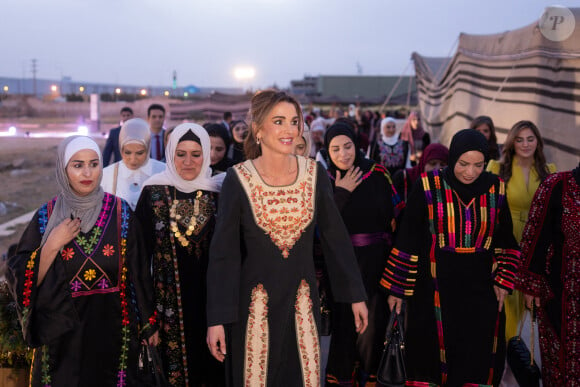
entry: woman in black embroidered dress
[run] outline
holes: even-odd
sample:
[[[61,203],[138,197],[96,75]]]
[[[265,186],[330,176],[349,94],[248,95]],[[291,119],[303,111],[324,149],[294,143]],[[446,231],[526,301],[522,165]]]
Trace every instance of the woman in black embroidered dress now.
[[[431,383],[443,386],[486,385],[498,385],[503,373],[505,350],[503,300],[512,289],[520,255],[512,230],[511,216],[505,196],[505,185],[499,177],[483,171],[488,148],[486,138],[476,130],[468,129],[459,132],[453,137],[449,151],[449,166],[443,170],[424,173],[411,192],[395,245],[389,256],[381,284],[390,292],[389,305],[400,310],[402,299],[408,298],[406,341],[406,360],[409,386],[427,386]]]
[[[375,375],[382,350],[388,315],[384,311],[388,308],[386,295],[380,288],[379,284],[385,261],[391,248],[394,219],[403,204],[393,188],[389,173],[384,167],[365,158],[361,151],[355,148],[355,135],[350,126],[345,123],[336,123],[327,129],[325,137],[329,157],[327,161],[329,176],[334,186],[334,199],[345,223],[353,245],[368,297],[369,326],[363,334],[357,335],[351,320],[350,304],[335,303],[332,308],[332,335],[326,372],[327,385],[365,386],[367,382],[376,382]]]
[[[56,198],[45,204],[37,211],[20,240],[16,255],[10,258],[7,276],[17,301],[25,338],[29,345],[35,349],[30,382],[31,386],[72,386],[77,387],[96,386],[137,386],[137,357],[140,339],[147,339],[153,344],[157,343],[156,318],[153,306],[151,282],[146,263],[141,261],[143,246],[139,239],[140,229],[127,202],[103,191],[100,186],[102,175],[101,155],[97,144],[88,137],[74,136],[66,139],[58,146],[56,180],[61,191]]]
[[[580,266],[580,181],[580,164],[575,170],[551,175],[540,185],[535,195],[521,242],[523,259],[517,279],[517,288],[523,291],[528,309],[534,302],[538,312],[543,385],[547,387],[568,386],[577,386],[580,382],[580,311],[579,304]]]
[[[313,258],[314,227],[318,224],[335,299],[352,304],[355,324],[359,332],[365,331],[367,322],[366,297],[349,238],[332,197],[332,191],[324,170],[312,160],[294,154],[294,139],[301,133],[302,117],[299,102],[283,92],[268,90],[254,94],[250,111],[251,128],[246,143],[247,161],[229,169],[223,185],[215,234],[212,240],[208,275],[208,344],[213,355],[220,360],[225,360],[230,386],[317,386],[320,382],[320,352],[318,328],[321,319]]]
[[[156,305],[160,326],[160,353],[170,386],[219,386],[225,383],[223,366],[211,357],[205,346],[205,334],[207,327],[205,323],[206,274],[210,241],[214,231],[216,202],[223,174],[212,177],[210,166],[210,141],[207,132],[197,124],[185,123],[176,127],[170,135],[166,150],[167,169],[147,180],[136,209],[136,214],[142,222],[147,252],[147,256],[152,258],[152,266]]]

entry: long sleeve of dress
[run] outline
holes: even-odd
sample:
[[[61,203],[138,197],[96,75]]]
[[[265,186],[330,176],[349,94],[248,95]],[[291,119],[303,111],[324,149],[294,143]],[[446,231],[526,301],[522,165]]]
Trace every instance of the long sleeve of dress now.
[[[335,187],[334,190],[334,200],[339,211],[343,211],[342,210],[350,198],[351,194],[351,192],[341,187]]]
[[[42,283],[37,285],[41,249],[40,244],[42,237],[39,227],[40,210],[35,215],[24,232],[18,245],[17,252],[8,262],[7,279],[18,306],[18,311],[21,321],[24,339],[32,347],[37,347],[47,344],[67,332],[73,329],[78,322],[78,315],[69,294],[63,265],[61,259],[55,259],[49,268]]]
[[[524,230],[521,244],[522,252],[522,260],[516,281],[516,287],[523,292],[546,300],[552,298],[553,294],[545,274],[551,270],[552,257],[559,255],[555,248],[561,245],[563,238],[560,226],[560,215],[562,211],[561,201],[563,184],[559,175],[551,175],[541,184],[536,193],[530,209],[528,221]]]
[[[323,251],[328,271],[334,298],[337,302],[352,303],[366,300],[366,294],[349,235],[334,200],[334,196],[330,182],[322,166],[319,163],[317,174],[317,196],[316,200],[317,210],[317,222],[320,233]]]
[[[403,218],[398,231],[396,242],[388,257],[386,266],[380,284],[392,295],[398,297],[409,297],[413,295],[418,272],[418,258],[424,246],[424,237],[427,233],[425,229],[428,225],[425,196],[421,180],[419,179],[414,185],[407,201]]]
[[[155,310],[153,284],[150,268],[150,259],[146,252],[145,241],[140,223],[134,214],[131,214],[127,240],[126,261],[126,265],[128,272],[128,283],[130,284],[133,301],[136,305],[140,322],[140,333],[142,337],[147,338],[151,336],[157,329],[157,313]]]
[[[207,322],[209,326],[232,323],[238,319],[240,278],[241,272],[241,199],[243,194],[241,185],[234,169],[229,169],[222,185],[216,218],[216,225],[210,248],[209,264],[207,274]]]
[[[513,234],[513,227],[510,209],[507,200],[503,200],[498,216],[499,218],[494,230],[493,238],[494,258],[497,263],[494,282],[495,285],[511,292],[515,286],[515,278],[520,262],[521,255],[518,244]]]

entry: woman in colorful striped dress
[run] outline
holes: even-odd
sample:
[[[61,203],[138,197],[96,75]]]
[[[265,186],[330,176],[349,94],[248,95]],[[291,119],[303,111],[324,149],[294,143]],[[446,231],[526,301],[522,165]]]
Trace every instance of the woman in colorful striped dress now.
[[[488,149],[486,138],[477,131],[469,129],[458,132],[452,140],[449,153],[449,166],[444,170],[424,173],[411,192],[395,245],[389,257],[381,283],[389,291],[389,306],[400,311],[403,298],[408,300],[406,339],[408,386],[432,386],[497,385],[502,375],[505,355],[504,332],[505,317],[502,308],[505,297],[514,287],[514,278],[520,255],[517,243],[513,237],[511,216],[505,196],[505,185],[499,177],[483,171]]]

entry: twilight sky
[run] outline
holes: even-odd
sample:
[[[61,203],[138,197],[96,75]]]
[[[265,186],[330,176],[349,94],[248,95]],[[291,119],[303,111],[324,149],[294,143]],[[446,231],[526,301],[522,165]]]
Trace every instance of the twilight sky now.
[[[292,79],[300,79],[305,75],[355,75],[359,64],[363,75],[399,75],[408,66],[413,50],[427,56],[447,56],[455,46],[459,33],[483,34],[496,33],[518,28],[536,21],[547,5],[580,6],[577,0],[490,0],[482,1],[450,0],[152,0],[2,0],[0,15],[2,36],[0,40],[0,76],[31,78],[31,58],[38,59],[38,78],[58,79],[62,76],[69,76],[76,81],[119,83],[139,86],[170,85],[173,71],[177,71],[178,86],[188,85],[226,87],[264,87],[274,84],[285,88]],[[257,73],[252,81],[240,81],[234,77],[234,69],[240,66],[253,66]],[[410,65],[406,74],[413,73]]]

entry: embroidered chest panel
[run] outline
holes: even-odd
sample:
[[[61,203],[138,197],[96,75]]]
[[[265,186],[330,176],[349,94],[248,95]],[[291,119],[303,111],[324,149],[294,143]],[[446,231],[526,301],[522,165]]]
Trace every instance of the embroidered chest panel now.
[[[393,146],[380,142],[380,158],[383,165],[390,168],[403,166],[405,161],[405,152],[404,145],[403,141],[399,140]]]
[[[502,180],[498,185],[492,185],[488,191],[478,197],[473,198],[469,203],[463,203],[456,193],[440,175],[439,171],[434,171],[433,174],[421,174],[422,181],[428,209],[430,231],[436,238],[437,247],[443,250],[461,253],[469,253],[478,252],[490,249],[496,224],[498,220],[499,211],[505,199],[505,185]]]
[[[292,185],[277,187],[266,185],[257,172],[250,160],[235,166],[234,168],[247,195],[256,224],[269,236],[271,240],[279,249],[284,258],[288,257],[290,251],[303,232],[313,220],[315,205],[316,162],[310,159],[298,158],[298,177]]]
[[[563,208],[562,221],[562,230],[564,235],[566,248],[570,256],[578,258],[580,257],[580,238],[577,236],[580,235],[580,190],[573,175],[570,173],[565,184],[566,189],[563,195],[562,204]],[[575,261],[574,265],[579,265],[580,262],[576,262],[577,258],[568,261]],[[577,266],[574,272],[578,272]]]
[[[60,254],[65,266],[66,273],[69,277],[69,284],[72,297],[86,296],[97,293],[119,292],[119,284],[120,272],[125,253],[129,216],[129,206],[125,201],[118,201],[113,195],[106,193],[103,199],[103,204],[97,221],[91,230],[86,234],[79,234],[74,241],[66,245],[62,250]],[[50,214],[42,207],[39,218],[41,233],[45,228]]]

